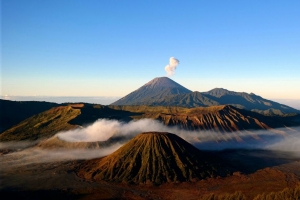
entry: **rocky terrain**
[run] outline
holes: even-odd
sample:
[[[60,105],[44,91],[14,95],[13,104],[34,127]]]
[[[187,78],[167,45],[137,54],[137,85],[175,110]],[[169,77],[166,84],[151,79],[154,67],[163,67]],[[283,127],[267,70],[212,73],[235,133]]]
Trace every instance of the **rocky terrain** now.
[[[225,163],[218,157],[206,152],[202,152],[176,135],[164,132],[144,132],[146,133],[141,133],[125,144],[122,147],[112,154],[106,157],[89,161],[83,163],[78,171],[78,176],[91,180],[102,180],[127,183],[144,183],[161,184],[167,182],[179,182],[194,181],[220,175],[224,176],[229,172],[225,167]]]

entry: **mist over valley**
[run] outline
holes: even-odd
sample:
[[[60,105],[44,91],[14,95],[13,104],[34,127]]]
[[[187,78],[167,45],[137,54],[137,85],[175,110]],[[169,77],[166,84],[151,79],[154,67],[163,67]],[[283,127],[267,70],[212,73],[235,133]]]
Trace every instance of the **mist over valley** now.
[[[300,159],[300,118],[297,110],[285,105],[274,102],[252,94],[234,92],[223,89],[215,89],[204,93],[192,92],[168,78],[159,76],[126,96],[109,105],[82,103],[54,103],[34,101],[18,101],[0,100],[5,115],[1,116],[1,126],[4,130],[0,135],[1,169],[2,191],[9,196],[13,190],[30,197],[36,189],[56,196],[77,197],[76,193],[87,187],[93,188],[88,194],[89,198],[105,190],[109,192],[104,197],[124,196],[133,197],[137,194],[144,197],[158,195],[166,198],[158,187],[176,188],[172,183],[182,185],[178,190],[181,195],[187,195],[182,189],[187,182],[190,191],[196,191],[200,184],[207,189],[213,186],[205,185],[212,181],[224,191],[231,182],[239,181],[245,196],[253,197],[261,192],[250,193],[246,185],[255,185],[274,184],[269,179],[284,183],[278,190],[284,189],[288,185],[295,185],[299,181],[300,173],[297,169]],[[63,178],[64,184],[56,184],[54,191],[52,182],[42,185],[38,184],[50,178],[55,183]],[[71,184],[72,189],[67,192],[57,193],[57,191],[64,191],[66,186]],[[294,177],[287,181],[281,178],[283,174]],[[259,179],[261,173],[266,173],[268,178]],[[258,183],[248,183],[253,178],[261,181]],[[227,186],[217,180],[221,179],[228,182]],[[148,188],[146,194],[142,185]],[[20,111],[24,114],[15,117]],[[78,183],[86,179],[83,185]],[[109,184],[110,190],[104,184]],[[201,194],[204,199],[206,193]]]
[[[0,124],[0,199],[56,199],[183,200],[289,200],[300,199],[300,51],[299,0],[281,1],[175,1],[171,2],[161,1],[70,1],[2,0],[1,5],[1,39]]]

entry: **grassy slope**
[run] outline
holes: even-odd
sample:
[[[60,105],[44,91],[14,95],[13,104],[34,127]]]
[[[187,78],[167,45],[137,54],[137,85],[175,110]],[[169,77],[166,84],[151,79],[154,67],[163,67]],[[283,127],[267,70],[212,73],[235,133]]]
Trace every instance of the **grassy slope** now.
[[[4,100],[0,99],[0,132],[5,130],[13,126],[30,117],[34,115],[45,111],[53,107],[58,106],[58,104],[54,103],[47,102],[29,101],[14,101]]]
[[[80,114],[80,109],[75,109],[70,106],[59,106],[33,116],[23,121],[2,133],[0,136],[0,141],[13,141],[30,140],[34,140],[39,139],[45,137],[49,137],[55,134],[60,131],[65,130],[69,130],[77,127],[76,125],[72,125],[67,122],[73,119]]]
[[[82,126],[93,123],[99,118],[114,119],[128,122],[133,119],[151,118],[162,122],[166,125],[172,126],[175,125],[184,129],[195,130],[215,130],[221,132],[228,132],[251,129],[267,129],[288,126],[300,125],[300,120],[298,116],[286,117],[267,117],[253,112],[240,109],[230,106],[217,106],[192,108],[174,107],[152,106],[107,106],[88,104],[73,105],[56,107],[49,110],[33,116],[23,121],[0,134],[0,141],[21,140],[35,140],[44,137],[51,137],[59,131],[68,130],[77,127],[78,125]]]
[[[106,106],[89,104],[70,104],[70,105],[55,107],[48,110],[32,116],[24,120],[7,130],[0,134],[0,141],[10,141],[33,140],[51,137],[60,131],[70,130],[79,126],[90,124],[94,122],[99,118],[114,119],[126,121],[132,120],[131,115],[136,115],[138,114],[122,110],[115,110],[110,108]]]

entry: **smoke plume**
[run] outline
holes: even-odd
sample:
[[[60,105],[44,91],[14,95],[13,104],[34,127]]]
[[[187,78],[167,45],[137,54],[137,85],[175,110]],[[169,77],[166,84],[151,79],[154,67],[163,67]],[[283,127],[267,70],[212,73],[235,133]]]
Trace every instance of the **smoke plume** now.
[[[149,119],[143,119],[127,123],[114,120],[100,119],[89,126],[80,129],[57,133],[59,139],[69,142],[86,142],[105,141],[112,137],[121,138],[125,138],[112,143],[108,146],[98,149],[75,149],[71,150],[65,149],[58,149],[54,150],[33,148],[29,148],[22,151],[18,151],[0,156],[1,170],[5,169],[9,170],[13,167],[21,167],[25,165],[29,166],[34,164],[41,163],[55,162],[72,160],[96,158],[105,156],[115,151],[131,138],[142,132],[153,131],[168,132],[173,133],[191,143],[199,149],[204,150],[244,149],[260,149],[280,151],[293,152],[295,156],[300,156],[300,127],[295,127],[288,129],[284,128],[275,130],[278,132],[285,132],[285,134],[279,134],[273,131],[265,130],[260,130],[240,131],[224,133],[213,131],[201,131],[197,130],[193,131],[185,130],[175,126],[171,127],[165,125],[155,120]],[[0,143],[0,149],[17,149],[35,146],[36,142],[26,142],[6,143]]]
[[[100,119],[85,128],[67,131],[65,132],[61,132],[57,134],[59,139],[69,142],[88,142],[105,141],[114,136],[134,136],[141,132],[152,131],[168,131],[167,127],[160,123],[156,121],[149,119],[144,119],[127,123],[125,123],[115,120]]]
[[[176,70],[178,63],[179,65],[179,60],[173,57],[172,56],[169,60],[169,64],[165,67],[165,71],[167,72],[167,76],[171,76],[175,74],[175,70]]]
[[[287,146],[286,143],[290,144],[294,144],[299,136],[300,132],[299,128],[295,127],[290,130],[282,128],[283,129],[261,130],[256,130],[229,132],[203,131],[198,130],[192,131],[188,130],[184,130],[176,126],[171,127],[152,119],[143,119],[126,123],[115,120],[99,119],[91,125],[81,129],[66,131],[57,134],[60,139],[69,142],[88,142],[105,141],[112,137],[124,136],[128,139],[132,138],[142,132],[156,131],[161,132],[168,132],[173,133],[193,144],[199,149],[208,150],[220,150],[230,148],[243,148],[250,149],[255,148],[282,149]],[[294,141],[289,141],[291,137]]]

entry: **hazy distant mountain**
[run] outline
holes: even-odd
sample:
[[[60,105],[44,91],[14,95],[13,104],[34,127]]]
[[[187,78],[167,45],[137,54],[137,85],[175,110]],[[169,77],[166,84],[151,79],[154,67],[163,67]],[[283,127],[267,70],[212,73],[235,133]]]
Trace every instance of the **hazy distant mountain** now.
[[[165,97],[162,99],[158,99],[152,100],[152,101],[151,105],[168,106],[177,106],[186,107],[191,108],[189,107],[194,107],[205,106],[203,107],[209,106],[220,105],[218,102],[211,99],[207,97],[199,92],[192,92],[185,94],[169,95]]]
[[[162,77],[154,79],[143,86],[110,105],[141,105],[164,106],[172,106],[191,107],[223,105],[231,105],[236,107],[253,111],[266,115],[283,115],[293,113],[300,113],[300,111],[288,106],[269,100],[263,98],[252,93],[250,94],[243,92],[237,92],[231,91],[221,88],[216,88],[207,92],[192,92],[189,90],[170,79],[166,77]]]
[[[83,178],[99,181],[103,180],[116,182],[135,183],[146,183],[161,184],[166,182],[191,181],[208,178],[217,175],[225,175],[227,170],[226,168],[220,166],[222,162],[219,157],[214,156],[207,152],[202,152],[181,138],[174,134],[162,132],[146,132],[138,135],[112,154],[105,157],[83,162],[78,169],[78,175]]]
[[[215,89],[205,92],[201,93],[204,95],[208,98],[213,100],[219,103],[220,104],[228,104],[236,106],[236,107],[254,111],[263,114],[270,115],[275,114],[279,115],[289,113],[299,113],[299,110],[297,110],[286,105],[281,104],[270,100],[265,99],[259,96],[252,93],[249,94],[244,92],[235,92],[231,91],[221,88],[215,88]]]
[[[152,105],[154,101],[162,99],[170,95],[181,94],[186,94],[191,92],[191,91],[172,80],[166,77],[159,77],[152,80],[141,87],[115,102],[110,105]]]

